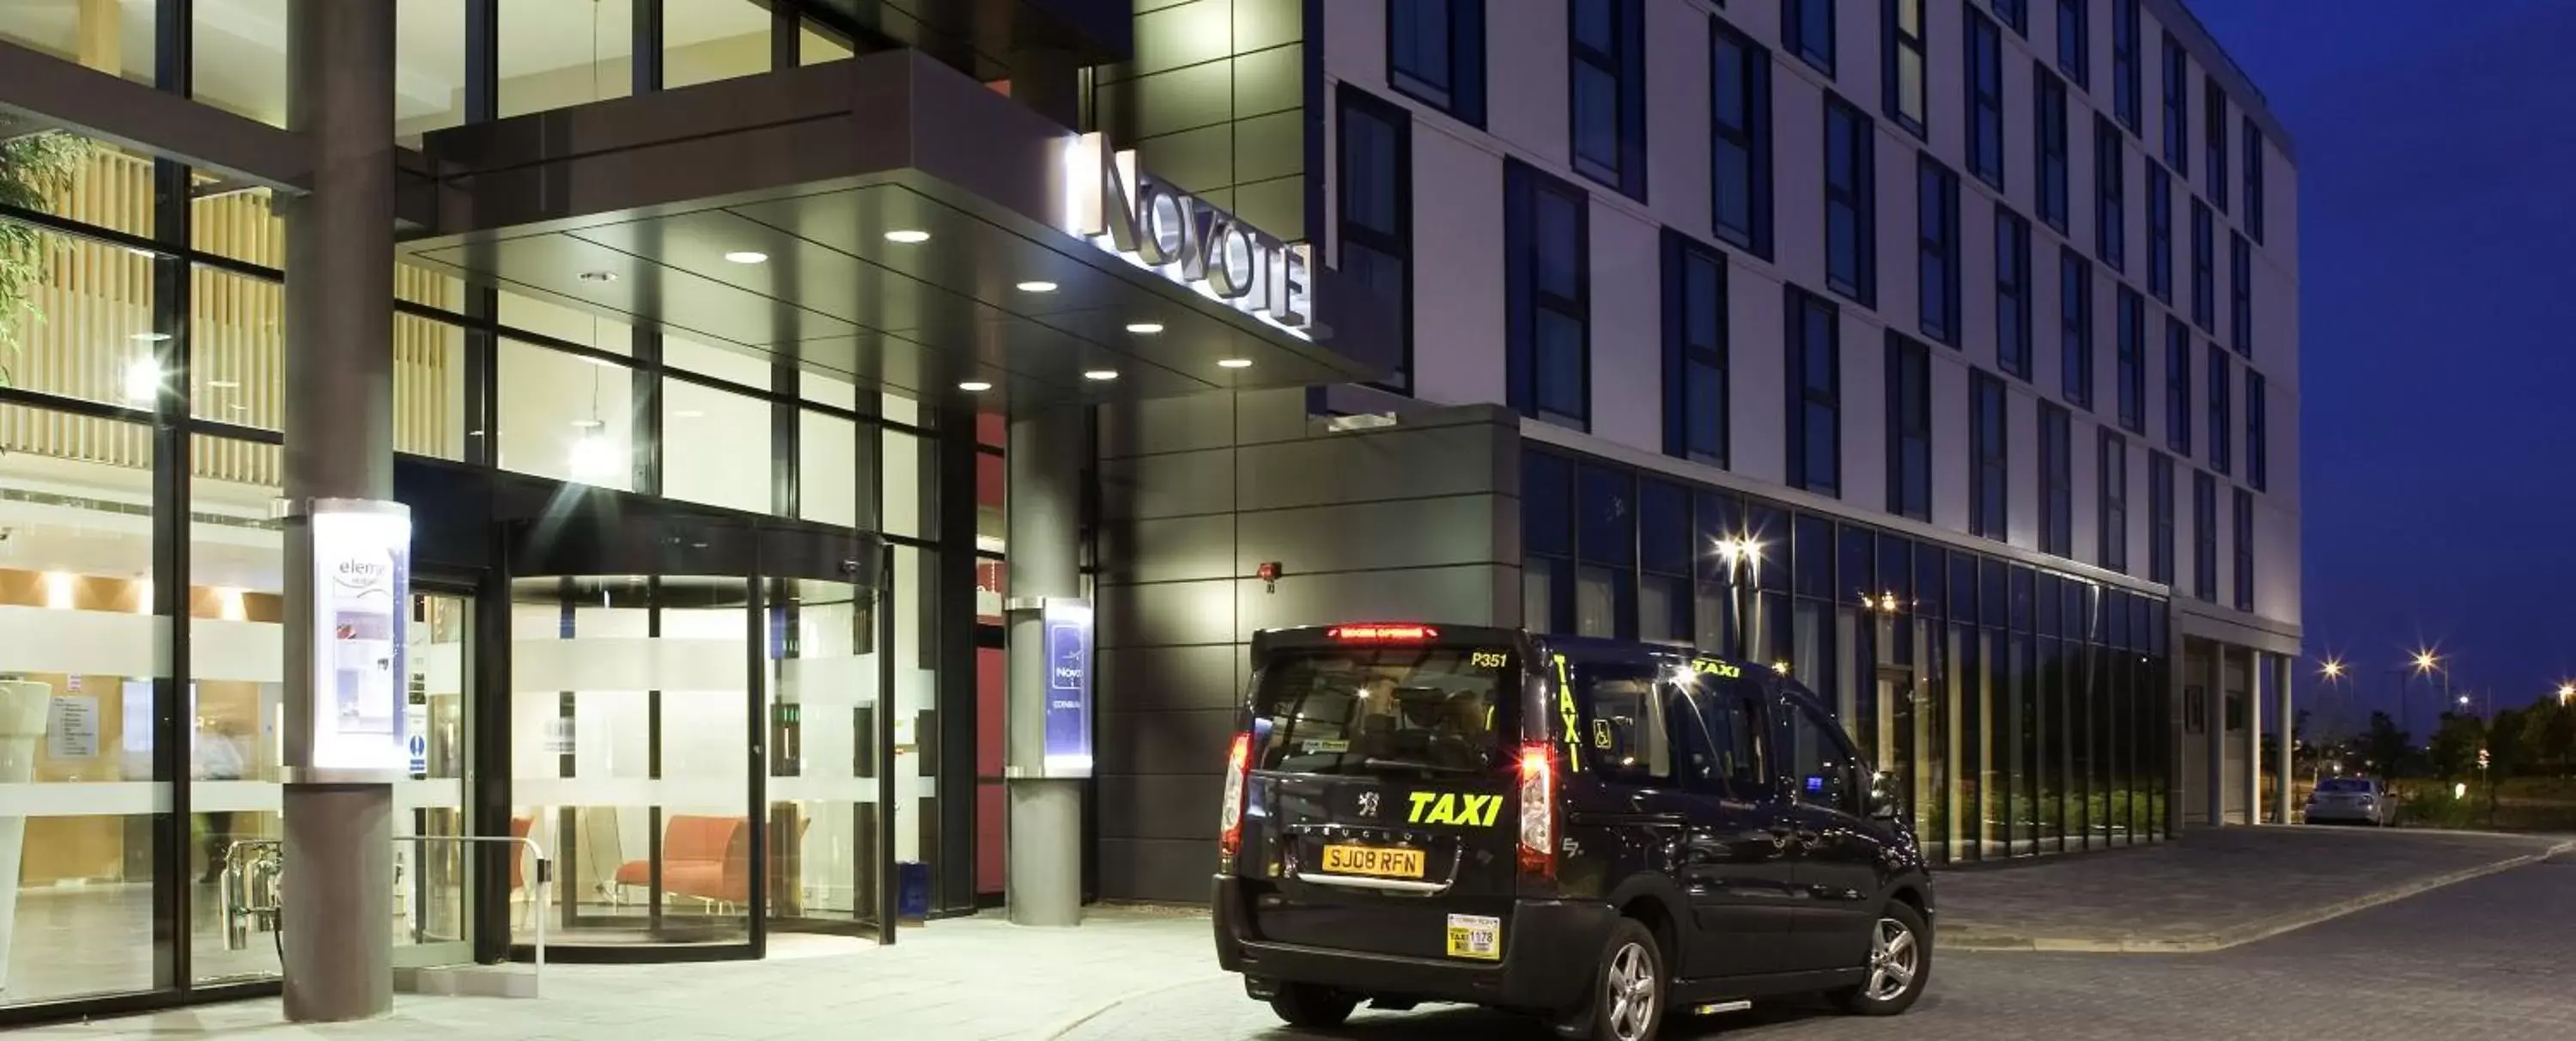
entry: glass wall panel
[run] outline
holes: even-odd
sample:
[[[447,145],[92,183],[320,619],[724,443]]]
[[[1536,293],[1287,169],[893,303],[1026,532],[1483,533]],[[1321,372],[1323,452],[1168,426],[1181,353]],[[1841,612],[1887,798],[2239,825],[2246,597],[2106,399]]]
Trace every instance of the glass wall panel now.
[[[151,989],[166,949],[155,939],[155,825],[166,823],[171,801],[168,778],[155,775],[155,726],[161,699],[175,694],[168,680],[167,623],[153,614],[152,441],[148,427],[0,404],[0,527],[11,534],[0,546],[0,897],[14,917],[0,925],[0,1003],[15,1004]]]
[[[1007,549],[1007,463],[1005,457],[988,452],[978,452],[976,456],[977,518],[974,550],[985,553],[1001,553]]]
[[[749,0],[689,0],[664,6],[663,85],[668,89],[768,72],[771,67],[770,41],[771,13],[766,5]]]
[[[801,65],[812,65],[854,57],[854,50],[844,41],[820,28],[809,20],[800,26],[799,33],[800,42],[799,59]]]
[[[395,110],[397,142],[407,147],[420,148],[422,135],[430,131],[462,125],[465,121],[464,6],[451,0],[396,0],[396,49]]]
[[[51,0],[44,2],[0,2],[0,40],[149,86],[155,81],[155,4],[123,0]]]
[[[505,339],[497,347],[498,416],[497,459],[503,469],[620,490],[632,490],[632,374],[624,367]]]
[[[926,537],[935,525],[934,462],[935,445],[923,437],[891,428],[882,430],[880,471],[881,475],[882,532],[892,535]]]
[[[774,381],[771,355],[737,347],[716,346],[665,334],[661,344],[663,365],[669,369],[684,371],[735,384],[764,393],[770,390]]]
[[[394,445],[397,452],[450,460],[466,458],[466,339],[462,327],[399,313],[394,318]]]
[[[555,860],[556,879],[547,913],[555,942],[691,944],[739,942],[747,936],[750,893],[750,643],[747,583],[739,579],[667,577],[520,578],[512,583],[511,738],[512,831],[533,835]],[[514,918],[514,937],[528,941],[534,923],[524,912]]]
[[[23,306],[0,315],[0,384],[77,399],[150,409],[164,382],[158,351],[168,337],[153,327],[152,259],[117,247],[37,230],[13,223],[0,223],[0,259],[35,262],[41,270],[24,288]],[[148,172],[143,196],[148,209]]]
[[[857,411],[860,394],[857,385],[843,375],[807,368],[799,374],[799,393],[804,401],[850,411]]]
[[[772,427],[771,404],[767,399],[732,393],[677,379],[665,379],[660,397],[663,410],[662,489],[665,497],[765,514],[773,509]]]
[[[281,283],[248,277],[200,265],[192,269],[189,335],[193,358],[189,373],[191,411],[197,417],[268,430],[282,429],[283,377],[286,361],[283,348],[284,295]]]
[[[616,320],[573,308],[548,299],[499,290],[497,319],[501,325],[585,346],[611,354],[630,355],[633,349],[633,335],[630,327]]]
[[[630,95],[632,82],[632,4],[591,0],[512,0],[500,5],[498,114],[504,118]]]
[[[269,843],[280,836],[282,735],[285,667],[284,530],[271,516],[271,502],[282,493],[282,451],[277,445],[199,436],[190,445],[190,641],[193,837],[198,845],[200,894],[208,912],[215,910],[215,882],[233,843]],[[264,934],[236,950],[227,944],[221,918],[207,912],[191,928],[195,976],[201,981],[273,976],[280,971],[276,944]]]
[[[894,549],[895,582],[892,606],[894,617],[894,695],[892,701],[896,801],[891,818],[894,828],[894,858],[899,863],[935,864],[940,851],[937,776],[939,738],[937,644],[935,568],[938,554],[908,546]]]
[[[866,460],[859,451],[859,424],[848,418],[808,409],[801,412],[798,445],[799,512],[802,519],[856,527],[869,527],[861,508],[862,490],[873,491],[874,482],[861,480]]]
[[[768,601],[771,669],[768,816],[772,851],[769,915],[789,927],[872,922],[879,918],[878,836],[884,833],[878,813],[878,614],[867,592],[841,582],[774,582]]]
[[[289,0],[223,0],[217,3],[193,4],[193,100],[254,120],[283,128],[287,120],[287,89]]]

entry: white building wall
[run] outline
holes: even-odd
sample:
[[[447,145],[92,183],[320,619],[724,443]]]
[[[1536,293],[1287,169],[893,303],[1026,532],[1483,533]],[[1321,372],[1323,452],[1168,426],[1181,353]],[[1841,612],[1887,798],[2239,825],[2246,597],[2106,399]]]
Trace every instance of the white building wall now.
[[[1515,158],[1592,193],[1592,441],[1652,453],[1663,448],[1659,224],[1715,244],[1709,231],[1708,20],[1717,17],[1771,51],[1772,258],[1717,244],[1728,257],[1731,484],[1774,492],[1786,476],[1783,286],[1791,283],[1832,300],[1842,309],[1842,505],[1863,517],[1885,509],[1885,342],[1889,328],[1921,341],[1916,297],[1917,157],[1925,151],[1959,176],[1962,331],[1956,347],[1933,343],[1934,523],[1970,545],[1969,370],[1996,371],[1994,207],[2009,206],[2031,223],[2031,374],[2009,378],[2010,545],[2040,549],[2039,401],[2069,405],[2074,561],[2099,564],[2100,431],[2119,428],[2117,286],[2131,285],[2148,304],[2140,355],[2143,430],[2119,430],[2127,448],[2127,572],[2147,576],[2154,528],[2148,453],[2175,455],[2174,564],[2179,598],[2190,598],[2194,565],[2193,474],[2208,470],[2207,333],[2192,334],[2192,452],[2174,454],[2165,425],[2164,326],[2167,314],[2191,315],[2191,199],[2203,196],[2204,74],[2215,63],[2229,87],[2229,208],[2217,218],[2217,342],[2231,343],[2228,238],[2246,219],[2242,125],[2247,102],[2261,103],[2173,0],[2142,0],[2137,52],[2140,127],[2123,144],[2126,255],[2118,272],[2102,261],[2095,238],[2094,115],[2115,112],[2112,0],[2091,0],[2090,88],[2068,82],[2068,227],[2060,234],[2038,216],[2034,66],[2056,70],[2056,4],[2028,3],[2028,36],[2003,28],[2004,182],[2000,194],[1969,170],[1966,139],[1967,11],[1992,16],[1986,3],[1927,0],[1929,144],[1897,126],[1883,104],[1880,4],[1840,4],[1835,74],[1817,71],[1782,47],[1780,3],[1644,0],[1648,190],[1641,203],[1571,171],[1566,6],[1551,2],[1488,4],[1486,128],[1471,127],[1388,87],[1384,6],[1376,0],[1325,0],[1325,75],[1412,110],[1416,395],[1443,404],[1506,400],[1501,162]],[[2297,173],[2276,129],[2265,132],[2265,240],[2256,247],[2256,366],[2268,380],[2268,489],[2257,495],[2256,613],[2274,628],[2296,632],[2298,593]],[[1877,301],[1869,308],[1824,291],[1822,118],[1828,90],[1866,112],[1876,125]],[[2149,261],[2147,163],[2162,163],[2162,41],[2168,17],[2190,52],[2188,169],[2174,171],[2173,304],[2146,294]],[[2066,402],[2060,354],[2060,246],[2072,244],[2092,268],[2092,408]],[[2244,359],[2236,359],[2229,427],[2236,463],[2218,491],[2218,615],[2233,605],[2232,490],[2248,480]]]

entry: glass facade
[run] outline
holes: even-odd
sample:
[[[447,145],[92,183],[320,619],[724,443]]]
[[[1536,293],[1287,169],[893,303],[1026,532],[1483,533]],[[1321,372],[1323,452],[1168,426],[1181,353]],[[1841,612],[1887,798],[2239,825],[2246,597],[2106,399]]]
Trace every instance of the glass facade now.
[[[770,930],[857,931],[888,916],[878,857],[932,867],[934,913],[972,908],[980,887],[966,843],[937,781],[998,772],[999,641],[938,592],[941,553],[976,554],[999,615],[1002,508],[999,444],[976,446],[966,419],[757,352],[694,342],[400,264],[387,273],[397,496],[413,505],[416,526],[409,696],[427,751],[396,790],[397,965],[451,963],[504,954],[547,914],[558,945],[759,950]],[[230,929],[220,906],[226,868],[269,856],[281,832],[287,535],[272,506],[284,492],[286,235],[268,196],[148,155],[64,133],[39,205],[0,208],[0,251],[30,274],[0,320],[0,860],[0,1024],[78,1014],[91,998],[147,1003],[241,996],[277,986],[278,950],[265,931]],[[408,146],[441,127],[849,56],[862,34],[826,9],[737,0],[673,4],[640,35],[625,4],[531,0],[496,5],[495,54],[470,55],[469,3],[398,0],[397,138]],[[286,0],[194,5],[187,32],[155,25],[153,4],[0,4],[0,38],[150,84],[156,68],[192,69],[195,100],[256,119],[284,121]],[[585,540],[532,532],[508,502],[532,497],[582,521],[693,531],[759,542],[734,564],[655,559],[629,573],[559,567]],[[536,903],[532,861],[436,841],[470,834],[535,838],[558,868],[554,900]],[[940,754],[979,714],[940,706],[990,686],[993,762]],[[794,574],[771,546],[828,546],[819,575]],[[844,573],[845,548],[882,545],[886,564]],[[498,802],[465,786],[475,765],[509,781]],[[989,678],[945,668],[970,643]]]
[[[1929,856],[1943,863],[2131,845],[2168,838],[2168,798],[2175,781],[2167,604],[2162,597],[1942,542],[1928,541],[1731,492],[1632,472],[1617,464],[1532,448],[1524,452],[1525,623],[1534,630],[1677,642],[1774,666],[1818,692],[1859,747],[1893,779]]]

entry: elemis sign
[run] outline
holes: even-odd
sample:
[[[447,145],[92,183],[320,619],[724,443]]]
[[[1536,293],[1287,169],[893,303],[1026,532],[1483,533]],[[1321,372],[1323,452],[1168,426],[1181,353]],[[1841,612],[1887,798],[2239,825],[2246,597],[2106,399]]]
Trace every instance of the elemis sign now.
[[[1068,142],[1065,165],[1065,229],[1108,251],[1300,338],[1310,337],[1312,256],[1309,244],[1289,244],[1225,211],[1139,170],[1134,150],[1111,150],[1101,133],[1086,133]]]

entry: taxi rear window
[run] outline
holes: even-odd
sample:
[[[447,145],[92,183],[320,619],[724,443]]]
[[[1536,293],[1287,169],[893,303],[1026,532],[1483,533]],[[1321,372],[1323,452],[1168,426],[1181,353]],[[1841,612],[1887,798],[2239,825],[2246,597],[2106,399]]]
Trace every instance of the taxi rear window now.
[[[1467,776],[1494,770],[1509,760],[1501,734],[1508,732],[1512,699],[1502,695],[1514,671],[1513,656],[1504,650],[1472,647],[1394,646],[1282,650],[1264,665],[1252,699],[1255,768],[1268,771],[1336,775]]]

